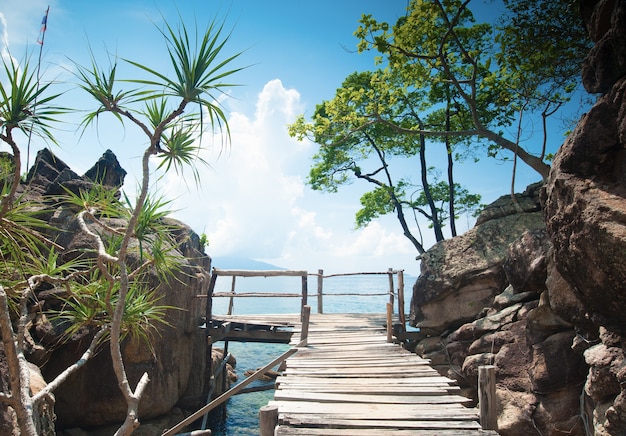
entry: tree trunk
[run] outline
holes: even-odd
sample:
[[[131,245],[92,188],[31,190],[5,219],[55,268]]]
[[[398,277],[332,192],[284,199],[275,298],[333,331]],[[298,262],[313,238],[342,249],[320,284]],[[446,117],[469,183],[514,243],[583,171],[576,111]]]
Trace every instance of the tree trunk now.
[[[419,153],[420,157],[421,172],[422,182],[424,193],[431,211],[432,222],[437,242],[441,241],[445,239],[443,235],[441,225],[439,221],[439,215],[431,193],[427,175],[427,167],[425,153],[425,136],[420,134],[420,149]],[[420,129],[423,129],[423,127],[420,120]]]
[[[457,236],[455,213],[455,189],[453,171],[454,160],[449,136],[446,136],[445,140],[445,144],[447,155],[447,171],[449,190],[449,218],[451,234],[452,237]],[[449,132],[451,127],[450,118],[450,100],[449,93],[448,91],[447,98],[445,128],[446,132]]]

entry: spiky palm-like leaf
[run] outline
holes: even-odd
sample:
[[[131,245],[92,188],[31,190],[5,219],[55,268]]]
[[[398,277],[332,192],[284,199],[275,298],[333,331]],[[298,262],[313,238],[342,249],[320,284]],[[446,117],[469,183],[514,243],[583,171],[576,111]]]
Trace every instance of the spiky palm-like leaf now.
[[[229,39],[230,33],[222,39],[223,25],[218,26],[212,21],[200,39],[197,26],[194,41],[190,36],[186,27],[182,25],[176,30],[166,23],[165,29],[159,29],[168,47],[169,56],[174,75],[161,72],[131,60],[125,61],[155,77],[155,80],[133,80],[133,82],[151,86],[162,91],[141,95],[140,100],[146,100],[168,96],[182,99],[182,107],[188,103],[196,103],[206,111],[209,117],[211,126],[225,129],[229,138],[230,134],[226,116],[218,101],[225,88],[237,85],[222,81],[243,68],[226,69],[241,53],[219,60],[226,43]],[[198,48],[193,48],[199,38],[200,42]],[[200,114],[202,118],[202,109]]]
[[[106,295],[109,290],[107,285],[96,277],[92,275],[92,280],[78,291],[65,298],[62,309],[52,313],[50,318],[53,323],[59,323],[66,327],[64,334],[68,340],[85,328],[98,329],[111,322],[111,315],[108,311],[105,303]],[[157,304],[162,297],[158,297],[154,289],[150,289],[139,283],[130,287],[125,300],[125,308],[121,331],[123,337],[129,336],[136,340],[141,340],[150,346],[150,341],[153,335],[158,332],[159,326],[171,326],[166,317],[166,311],[175,307]],[[115,288],[110,301],[115,305],[119,296]]]
[[[90,52],[91,60],[91,65],[87,67],[76,64],[76,75],[79,80],[78,87],[86,92],[94,98],[100,105],[95,110],[86,114],[81,123],[81,127],[83,131],[93,122],[97,121],[99,115],[105,112],[111,112],[120,122],[124,121],[120,112],[126,110],[126,105],[134,100],[145,92],[136,90],[126,91],[116,90],[117,81],[117,59],[109,59],[109,65],[108,69],[103,69],[96,61],[92,52]]]
[[[50,104],[62,94],[45,95],[49,92],[50,83],[41,84],[36,77],[36,73],[30,70],[28,61],[21,67],[10,58],[3,57],[3,67],[7,78],[6,82],[0,81],[0,134],[16,128],[26,134],[32,133],[56,143],[50,128],[50,124],[58,121],[56,116],[68,112],[69,109]]]

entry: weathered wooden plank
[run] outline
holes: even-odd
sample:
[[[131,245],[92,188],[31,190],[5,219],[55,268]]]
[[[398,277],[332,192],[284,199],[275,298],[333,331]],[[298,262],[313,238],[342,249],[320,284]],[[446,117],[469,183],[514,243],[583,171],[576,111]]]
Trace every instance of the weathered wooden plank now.
[[[271,401],[267,404],[279,406],[279,414],[290,414],[301,413],[325,415],[331,417],[340,417],[346,419],[376,419],[399,420],[440,420],[453,421],[472,420],[477,421],[478,415],[475,410],[466,408],[458,404],[424,404],[417,407],[412,404],[377,404],[355,403],[342,403],[340,407],[335,403],[325,403],[301,401]]]
[[[429,362],[411,358],[410,356],[404,356],[402,357],[393,357],[373,359],[356,359],[352,360],[342,359],[321,359],[313,358],[307,359],[303,358],[299,359],[291,359],[288,363],[288,367],[314,368],[337,367],[335,368],[348,367],[361,367],[365,368],[381,366],[385,367],[394,366],[401,366],[418,367],[429,366]]]
[[[275,436],[285,436],[289,435],[298,436],[352,436],[356,435],[363,436],[416,436],[416,430],[380,429],[354,428],[343,429],[305,428],[297,428],[279,425],[276,429]],[[450,430],[442,429],[433,430],[425,429],[419,431],[418,436],[476,436],[497,435],[496,432],[485,431],[476,429],[472,430],[454,429]]]
[[[338,429],[342,428],[377,429],[423,429],[444,429],[473,430],[480,429],[480,424],[475,421],[455,421],[447,422],[427,420],[366,420],[351,420],[324,416],[312,414],[284,414],[280,422],[281,425],[301,426],[307,425],[315,427],[324,427]]]
[[[254,277],[269,277],[292,276],[308,276],[308,271],[290,270],[232,270],[213,268],[213,274],[220,276]]]
[[[311,358],[320,359],[340,359],[353,358],[354,360],[380,358],[389,358],[410,356],[416,360],[430,362],[430,359],[424,359],[416,355],[413,355],[398,347],[381,347],[374,345],[366,347],[365,353],[361,354],[356,354],[351,350],[347,350],[342,347],[328,347],[322,348],[318,347],[306,348],[301,348],[297,359],[307,359]]]
[[[381,342],[377,335],[367,335],[357,336],[343,335],[339,335],[332,337],[326,337],[315,335],[315,332],[309,332],[312,336],[312,341],[310,345],[331,345],[337,347],[346,344],[354,345],[367,343],[368,344],[381,344]]]
[[[307,350],[327,354],[337,351],[349,352],[353,352],[357,355],[361,354],[374,354],[379,355],[390,351],[397,350],[398,346],[390,343],[382,344],[373,343],[369,344],[353,344],[347,343],[339,345],[329,344],[309,344]],[[296,341],[292,338],[291,344],[295,347]]]
[[[238,315],[214,315],[213,319],[217,321],[222,321],[226,322],[229,321],[234,323],[249,324],[271,325],[292,327],[295,331],[296,326],[299,325],[299,315],[292,314],[283,316],[277,315],[271,315],[267,316],[261,315],[248,315],[244,316]]]
[[[400,377],[423,376],[430,376],[438,375],[437,371],[430,367],[403,367],[369,368],[368,371],[364,371],[364,368],[318,368],[313,371],[305,369],[287,367],[283,373],[288,376],[291,375],[308,375],[318,377],[360,377],[364,378],[371,377]]]
[[[304,353],[296,359],[291,359],[299,362],[314,361],[348,361],[361,362],[386,360],[391,361],[409,361],[417,363],[429,364],[430,360],[421,358],[415,355],[408,354],[406,353],[394,352],[376,354],[372,353],[365,353],[361,355],[355,356],[348,352],[342,352],[338,351],[334,353],[323,352],[321,351],[317,353]]]
[[[454,395],[449,395],[442,392],[438,395],[430,396],[421,395],[405,396],[372,394],[361,394],[353,393],[349,394],[339,393],[315,392],[306,392],[301,390],[285,389],[280,389],[275,392],[274,399],[277,401],[313,401],[323,403],[346,403],[344,402],[359,403],[392,404],[392,405],[403,404],[417,404],[421,405],[428,404],[460,404],[471,401],[465,397]]]
[[[291,384],[280,383],[279,387],[282,391],[295,390],[309,392],[344,393],[351,393],[360,394],[367,393],[371,395],[393,394],[397,396],[410,395],[420,395],[420,396],[453,394],[460,392],[460,388],[456,386],[418,386],[412,385],[408,386],[400,385],[392,385],[388,386],[380,384],[372,385],[351,385],[347,384],[339,385],[334,383],[329,385]]]
[[[360,378],[362,383],[378,384],[401,384],[405,385],[414,384],[435,384],[446,383],[451,384],[455,383],[453,379],[437,374],[430,375],[426,374],[418,374],[420,375],[392,378],[391,380],[387,377],[382,377],[366,376],[360,377],[356,376],[343,378],[339,377],[332,378],[333,383],[346,383],[346,384],[359,382]],[[325,384],[323,378],[318,377],[314,374],[302,374],[298,375],[294,374],[283,374],[278,379],[278,381],[291,382],[318,383]]]

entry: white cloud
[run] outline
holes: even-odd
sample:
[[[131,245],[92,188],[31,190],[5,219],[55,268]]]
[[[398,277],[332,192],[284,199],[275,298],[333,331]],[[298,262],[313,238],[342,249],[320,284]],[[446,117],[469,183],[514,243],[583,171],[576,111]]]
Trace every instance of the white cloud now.
[[[210,242],[208,253],[213,256],[234,255],[264,260],[288,268],[315,271],[320,268],[330,272],[383,271],[389,267],[416,270],[415,250],[401,234],[393,231],[397,224],[391,219],[388,227],[376,222],[363,229],[354,230],[354,208],[345,206],[352,202],[358,203],[358,198],[347,199],[338,194],[321,196],[305,186],[303,178],[311,162],[311,144],[297,142],[288,136],[286,126],[305,110],[301,106],[299,93],[293,89],[286,89],[280,80],[271,80],[258,95],[253,115],[248,117],[241,109],[228,117],[233,142],[229,149],[221,152],[218,146],[211,149],[203,156],[213,168],[201,171],[202,187],[200,191],[189,191],[180,177],[172,173],[168,174],[160,189],[167,198],[176,198],[173,208],[180,211],[175,215],[199,233],[206,233]]]

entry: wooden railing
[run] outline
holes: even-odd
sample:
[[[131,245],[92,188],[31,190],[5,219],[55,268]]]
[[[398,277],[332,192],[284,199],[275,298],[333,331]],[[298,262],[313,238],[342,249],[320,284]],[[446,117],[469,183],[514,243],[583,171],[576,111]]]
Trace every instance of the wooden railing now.
[[[207,319],[211,319],[212,311],[212,298],[221,297],[229,297],[228,315],[233,315],[234,297],[257,297],[261,298],[276,297],[287,298],[292,297],[301,298],[301,314],[307,304],[308,296],[308,271],[280,270],[226,270],[213,268],[211,280],[207,294]],[[279,293],[257,292],[236,293],[236,277],[301,277],[301,289],[300,293]],[[226,277],[232,277],[231,288],[231,292],[214,292],[216,281],[219,276]]]
[[[297,352],[299,347],[306,346],[306,339],[279,356],[263,367],[258,369],[243,381],[213,400],[206,405],[171,428],[163,432],[161,436],[172,436],[182,429],[186,426],[203,417],[212,410],[243,390],[247,386],[264,375],[267,371],[283,362],[289,357]]]
[[[298,270],[229,270],[213,268],[210,285],[207,294],[207,306],[206,310],[207,320],[211,319],[212,313],[212,298],[229,298],[227,314],[232,316],[234,309],[234,299],[251,297],[262,298],[301,298],[301,314],[303,309],[308,303],[309,297],[317,297],[317,313],[324,313],[324,297],[359,296],[363,297],[370,296],[388,296],[393,310],[395,305],[396,295],[394,284],[394,275],[398,277],[397,300],[399,319],[401,325],[405,326],[404,287],[404,277],[403,270],[395,270],[391,268],[383,272],[366,272],[344,273],[324,275],[323,270],[311,274],[306,271]],[[336,277],[359,276],[371,276],[374,275],[387,275],[389,279],[388,290],[383,293],[379,292],[373,293],[354,292],[324,293],[324,280]],[[265,292],[258,291],[252,292],[236,292],[236,277],[301,277],[301,287],[300,292],[285,293]],[[230,292],[215,292],[215,286],[218,277],[231,277],[231,287]],[[317,290],[316,294],[310,294],[308,288],[308,276],[315,276],[317,280]]]

